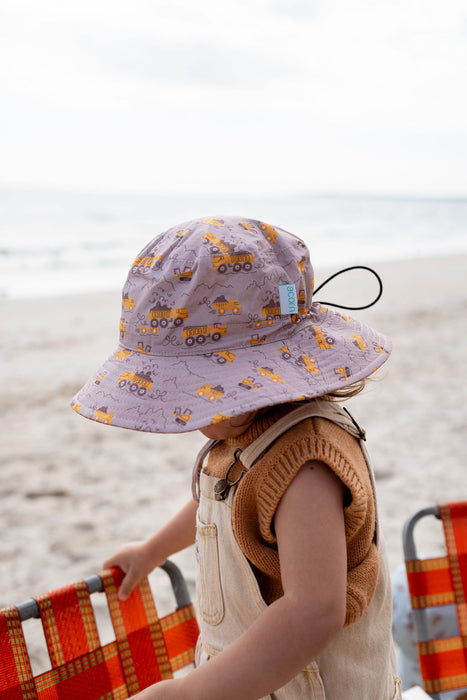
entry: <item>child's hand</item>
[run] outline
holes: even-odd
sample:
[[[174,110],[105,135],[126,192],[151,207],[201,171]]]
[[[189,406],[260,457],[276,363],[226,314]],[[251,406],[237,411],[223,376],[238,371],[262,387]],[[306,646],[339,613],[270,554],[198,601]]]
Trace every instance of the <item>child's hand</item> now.
[[[126,600],[134,588],[156,567],[164,563],[165,559],[158,561],[150,551],[147,542],[132,542],[122,547],[113,555],[106,560],[103,564],[104,568],[116,567],[120,567],[125,574],[118,591],[118,596],[121,601]]]

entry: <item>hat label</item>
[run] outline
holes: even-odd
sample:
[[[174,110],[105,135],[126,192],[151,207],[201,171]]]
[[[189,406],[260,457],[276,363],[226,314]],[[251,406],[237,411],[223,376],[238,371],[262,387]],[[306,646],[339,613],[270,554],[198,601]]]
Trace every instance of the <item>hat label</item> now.
[[[298,313],[298,309],[297,296],[296,289],[294,284],[279,284],[280,307],[282,315],[290,314],[294,314]]]

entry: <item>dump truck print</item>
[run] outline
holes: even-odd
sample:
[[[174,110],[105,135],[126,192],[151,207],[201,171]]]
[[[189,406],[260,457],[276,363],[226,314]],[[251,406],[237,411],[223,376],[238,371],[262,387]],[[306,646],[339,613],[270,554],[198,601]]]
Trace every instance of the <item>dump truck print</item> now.
[[[259,367],[258,370],[260,375],[263,376],[267,377],[273,381],[274,382],[278,382],[282,383],[282,375],[274,372],[275,371],[271,368],[265,367]]]
[[[256,381],[254,377],[249,376],[241,380],[238,385],[242,388],[243,388],[247,390],[251,390],[251,389],[255,390],[259,389],[262,385],[262,384]]]
[[[213,269],[221,273],[225,273],[229,267],[233,269],[234,273],[243,270],[247,272],[251,271],[254,260],[254,256],[250,253],[246,251],[240,251],[227,254],[214,256],[212,259]]]
[[[138,256],[133,263],[132,268],[133,273],[139,272],[144,274],[154,267],[159,267],[162,260],[162,256],[150,253],[143,257]]]
[[[273,227],[265,223],[264,222],[261,226],[262,230],[267,232],[266,239],[271,242],[274,243],[279,234]]]
[[[114,359],[123,361],[128,357],[131,355],[131,350],[128,350],[122,347],[120,347],[120,348],[115,354]]]
[[[107,407],[101,407],[95,411],[94,420],[106,424],[113,424],[113,419],[114,413],[111,411],[109,412]]]
[[[197,395],[200,397],[207,396],[210,401],[214,401],[217,398],[221,398],[224,394],[224,388],[220,385],[213,387],[208,383],[206,383],[197,389]]]
[[[139,396],[143,396],[152,388],[153,384],[151,376],[143,373],[139,374],[128,371],[124,371],[117,381],[120,388],[128,388],[130,392],[135,393]]]
[[[181,408],[177,407],[173,412],[173,416],[178,424],[183,425],[187,424],[191,418],[192,410],[186,408],[183,412]]]
[[[193,276],[193,269],[187,266],[185,266],[183,270],[183,271],[178,267],[174,269],[174,277],[178,279],[180,280],[178,281],[184,282],[191,281]]]
[[[216,343],[226,332],[226,326],[219,323],[209,324],[211,325],[188,327],[184,328],[182,334],[182,338],[188,346],[193,346],[195,343],[202,344],[209,338]]]
[[[332,349],[335,341],[331,336],[325,336],[322,330],[316,325],[312,325],[311,328],[317,344],[320,349]]]
[[[223,295],[218,297],[212,302],[212,306],[222,315],[228,311],[232,311],[233,315],[239,313],[242,309],[242,307],[236,298],[232,298],[228,299]]]
[[[204,236],[202,240],[203,244],[207,244],[209,249],[211,253],[217,253],[221,252],[226,253],[231,253],[231,249],[222,241],[213,234],[208,231]]]
[[[367,349],[367,344],[366,344],[361,336],[357,334],[353,334],[352,336],[353,344],[356,345],[359,349],[363,351]]]
[[[148,316],[151,325],[154,329],[159,326],[163,328],[167,327],[171,323],[176,326],[182,325],[184,321],[188,318],[188,313],[186,308],[180,307],[171,308],[160,303],[158,303],[150,309]]]
[[[128,311],[132,311],[133,310],[135,306],[134,297],[132,296],[129,297],[128,294],[124,294],[122,300],[124,309]]]
[[[281,313],[280,305],[277,305],[277,302],[274,300],[270,300],[262,309],[262,315],[268,323],[269,326],[274,320],[280,319]]]

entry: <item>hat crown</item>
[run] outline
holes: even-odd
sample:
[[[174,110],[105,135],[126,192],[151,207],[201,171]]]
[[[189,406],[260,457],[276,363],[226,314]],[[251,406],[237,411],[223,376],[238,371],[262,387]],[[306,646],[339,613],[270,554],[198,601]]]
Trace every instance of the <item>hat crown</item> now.
[[[313,272],[307,249],[300,239],[281,229],[255,220],[237,217],[210,218],[190,221],[170,229],[148,243],[133,262],[124,287],[120,328],[121,343],[124,347],[151,355],[172,354],[175,347],[179,355],[215,351],[276,340],[310,312],[313,282]],[[289,286],[281,291],[281,284]]]

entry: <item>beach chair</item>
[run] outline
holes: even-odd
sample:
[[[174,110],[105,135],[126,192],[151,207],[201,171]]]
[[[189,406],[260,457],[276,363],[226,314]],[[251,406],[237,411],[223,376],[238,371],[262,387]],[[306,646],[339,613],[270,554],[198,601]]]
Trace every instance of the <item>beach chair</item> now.
[[[408,518],[403,531],[403,545],[412,613],[423,687],[433,700],[442,700],[449,691],[449,697],[467,698],[467,500],[425,507]],[[442,521],[447,555],[423,559],[418,557],[414,536],[414,528],[421,519],[428,516],[435,517]],[[457,614],[456,632],[454,636],[434,637],[427,619],[430,611],[432,616],[434,607],[436,616],[442,619],[449,609],[443,606],[455,606]]]
[[[198,634],[198,626],[185,582],[180,570],[168,560],[162,567],[168,574],[176,600],[176,610],[162,618],[158,617],[148,579],[144,580],[125,602],[118,601],[117,590],[124,574],[118,569],[110,569],[86,579],[0,611],[0,700],[70,700],[78,698],[88,700],[122,700],[161,680],[172,678],[175,672],[192,663]],[[52,668],[34,677],[32,671],[23,631],[22,622],[32,617],[40,617]],[[101,644],[90,595],[99,591],[104,592],[116,640],[104,645]]]

